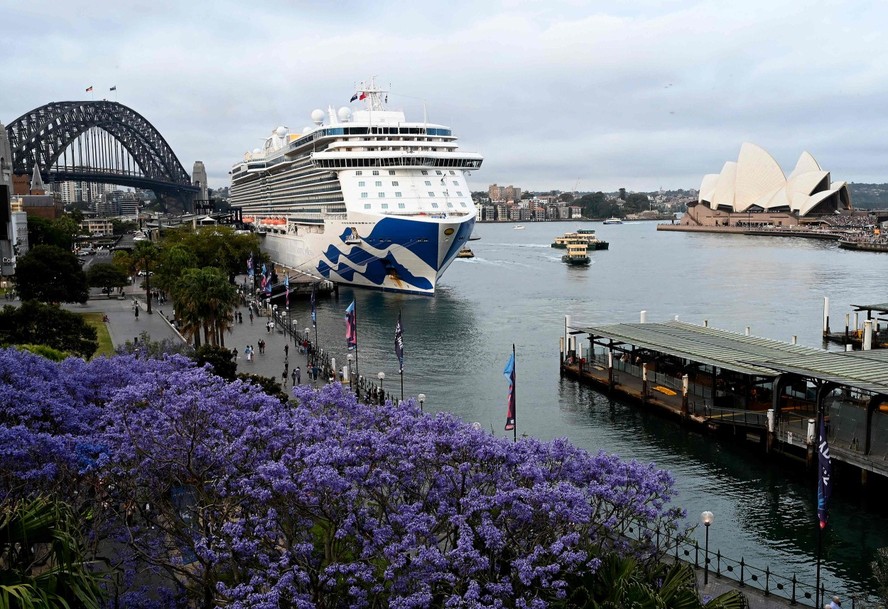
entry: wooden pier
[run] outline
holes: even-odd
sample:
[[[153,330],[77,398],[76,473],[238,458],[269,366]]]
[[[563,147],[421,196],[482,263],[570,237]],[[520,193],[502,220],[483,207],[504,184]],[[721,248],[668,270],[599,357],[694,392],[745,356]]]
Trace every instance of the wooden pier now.
[[[824,298],[823,329],[823,342],[844,345],[850,350],[860,350],[888,348],[888,318],[884,317],[888,314],[888,303],[882,303],[862,305],[850,305],[854,309],[853,313],[846,313],[844,317],[844,327],[837,332],[833,332],[829,311],[829,298]],[[861,322],[860,316],[864,311],[867,317]]]
[[[561,354],[561,374],[590,385],[599,390],[624,397],[686,423],[716,433],[730,435],[755,445],[766,453],[803,460],[812,468],[816,462],[816,421],[824,416],[833,461],[858,469],[861,482],[866,483],[869,472],[888,479],[888,351],[831,352],[682,322],[623,324],[577,328],[566,318]],[[581,344],[579,335],[585,335],[589,343]]]

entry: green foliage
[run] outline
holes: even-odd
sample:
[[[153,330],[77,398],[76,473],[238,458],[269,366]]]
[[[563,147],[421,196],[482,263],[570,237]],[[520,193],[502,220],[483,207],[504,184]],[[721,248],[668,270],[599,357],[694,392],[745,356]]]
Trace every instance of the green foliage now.
[[[238,303],[237,289],[230,283],[222,270],[214,267],[186,269],[170,291],[173,298],[176,317],[180,324],[180,330],[186,338],[194,340],[195,346],[199,346],[201,329],[203,331],[203,342],[224,347],[224,333],[233,321],[233,312]]]
[[[44,345],[26,344],[21,344],[16,346],[21,349],[35,354],[55,362],[60,362],[71,355],[67,352]]]
[[[259,254],[259,237],[254,234],[236,234],[232,228],[220,226],[194,228],[184,228],[166,232],[162,244],[162,249],[169,249],[179,245],[196,257],[196,266],[201,268],[210,266],[221,268],[231,281],[235,275],[243,272],[250,253]]]
[[[0,504],[0,607],[15,609],[41,608],[98,609],[102,603],[102,579],[84,559],[87,553],[80,529],[80,516],[67,503],[42,497],[14,500]]]
[[[587,194],[573,203],[579,205],[582,209],[583,216],[589,218],[606,218],[619,215],[620,210],[617,204],[608,200],[604,193],[600,192]]]
[[[100,263],[92,265],[87,273],[87,278],[89,286],[103,288],[106,293],[110,295],[114,288],[125,287],[128,283],[128,279],[126,273],[121,270],[120,267],[112,263]]]
[[[258,386],[267,394],[273,397],[278,397],[282,402],[286,402],[288,398],[279,381],[274,378],[253,374],[239,373],[237,378]]]
[[[25,301],[18,308],[6,304],[0,312],[0,345],[43,345],[89,359],[98,347],[96,331],[81,316],[63,309],[56,305],[50,305],[32,301]]]
[[[650,202],[648,196],[643,193],[633,193],[628,195],[624,208],[625,213],[636,213],[650,209]]]
[[[746,598],[737,590],[730,591],[711,599],[704,605],[701,600],[694,571],[690,564],[679,562],[653,562],[648,564],[640,563],[631,557],[609,554],[601,558],[600,567],[593,573],[586,573],[569,581],[567,598],[557,606],[575,608],[617,609],[632,607],[656,609],[662,607],[674,609],[745,609],[748,605]]]
[[[230,350],[224,347],[208,344],[203,344],[194,351],[193,359],[201,366],[206,364],[210,364],[215,374],[226,380],[234,380],[236,376],[237,365]]]
[[[35,216],[28,216],[27,220],[28,224],[28,242],[30,247],[33,248],[39,245],[52,245],[65,249],[71,249],[71,240],[70,236],[65,234],[53,221],[43,218]]]
[[[123,235],[128,232],[138,230],[138,223],[134,221],[127,221],[116,219],[111,220],[113,235]]]
[[[71,302],[86,303],[89,294],[86,276],[76,257],[71,251],[52,245],[39,245],[29,250],[18,262],[16,269],[16,282],[19,294],[23,300],[36,300],[44,302]]]

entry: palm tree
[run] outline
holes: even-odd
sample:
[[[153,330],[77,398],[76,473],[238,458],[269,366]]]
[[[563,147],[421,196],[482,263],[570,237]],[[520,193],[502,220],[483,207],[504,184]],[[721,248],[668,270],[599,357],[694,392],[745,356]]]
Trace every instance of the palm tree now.
[[[39,497],[32,499],[19,499],[0,504],[0,606],[14,609],[35,607],[96,609],[101,606],[102,594],[101,584],[102,576],[91,568],[84,558],[85,548],[79,527],[79,517],[71,506],[63,502]]]
[[[180,328],[186,337],[194,340],[195,347],[200,346],[200,331],[203,330],[205,343],[224,347],[224,331],[228,328],[238,301],[236,288],[230,284],[224,271],[214,267],[206,267],[201,269],[187,268],[182,274],[172,293],[176,315],[180,322]]]

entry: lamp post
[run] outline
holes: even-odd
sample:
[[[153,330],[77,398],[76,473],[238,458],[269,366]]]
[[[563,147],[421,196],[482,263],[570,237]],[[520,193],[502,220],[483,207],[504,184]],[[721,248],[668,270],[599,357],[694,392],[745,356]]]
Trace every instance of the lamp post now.
[[[385,377],[385,373],[381,371],[377,374],[377,375],[380,385],[380,391],[384,390],[383,389],[383,384]]]
[[[709,571],[708,567],[709,563],[709,528],[714,520],[714,514],[710,511],[704,511],[701,515],[701,521],[705,527],[704,565],[704,586],[708,584],[708,575]]]
[[[353,354],[349,353],[347,355],[347,362],[349,378],[349,387],[353,390],[353,378],[352,368]]]
[[[417,395],[419,402],[421,410],[421,412],[423,412],[423,408],[424,402],[426,398],[426,394],[421,393]]]

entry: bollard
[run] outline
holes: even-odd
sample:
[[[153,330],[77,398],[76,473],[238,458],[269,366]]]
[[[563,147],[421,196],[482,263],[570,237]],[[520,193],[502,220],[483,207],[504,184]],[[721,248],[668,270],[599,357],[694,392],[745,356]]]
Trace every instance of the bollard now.
[[[797,335],[793,335],[791,339],[791,343],[792,345],[796,345],[797,343]]]
[[[682,377],[682,416],[686,418],[689,416],[689,403],[688,399],[689,381],[689,377],[686,373]]]
[[[647,319],[647,312],[646,310],[642,310],[641,312],[640,310],[640,323],[646,323]]]
[[[823,332],[824,336],[829,334],[829,298],[824,296],[823,321]]]
[[[745,336],[750,336],[751,334],[751,328],[750,326],[746,326],[745,331]]]
[[[872,346],[873,326],[873,320],[866,320],[864,323],[864,337],[863,341],[862,350],[871,350]]]

